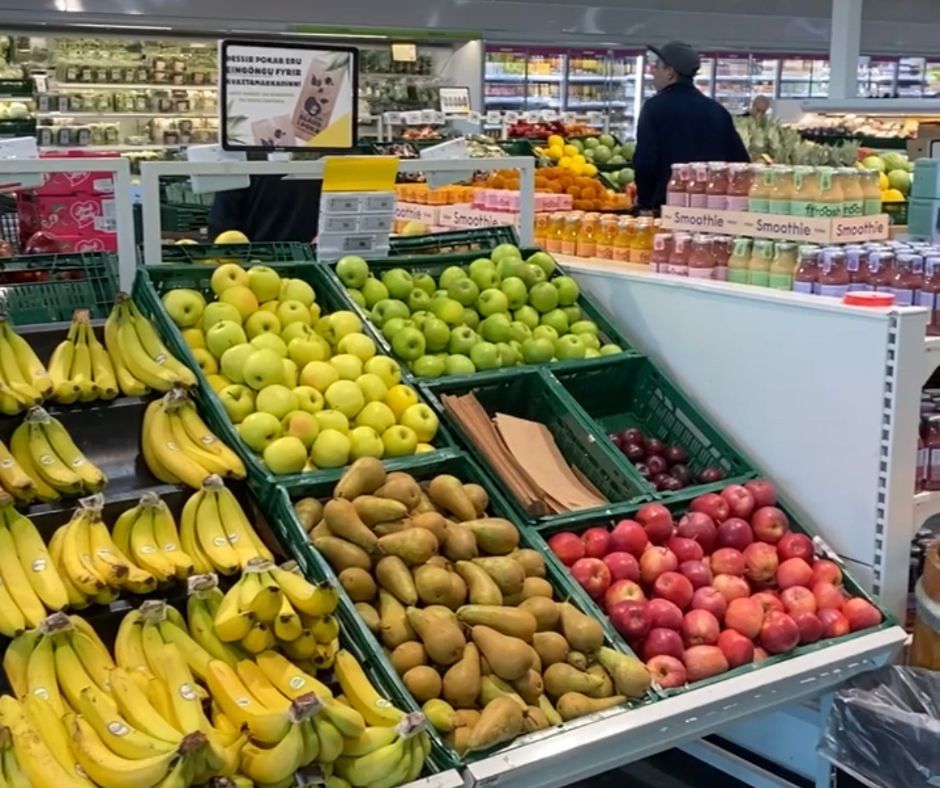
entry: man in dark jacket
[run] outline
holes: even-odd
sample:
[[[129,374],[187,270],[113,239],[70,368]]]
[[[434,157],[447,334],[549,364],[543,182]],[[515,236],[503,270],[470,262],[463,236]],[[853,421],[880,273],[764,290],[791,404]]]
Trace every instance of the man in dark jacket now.
[[[741,162],[749,161],[748,153],[734,126],[731,115],[719,103],[701,93],[692,81],[700,66],[700,57],[689,45],[681,42],[671,42],[658,49],[649,47],[654,56],[651,73],[657,95],[645,102],[638,121],[634,162],[638,207],[648,210],[659,209],[666,201],[666,187],[671,175],[671,164],[678,163],[714,161]]]

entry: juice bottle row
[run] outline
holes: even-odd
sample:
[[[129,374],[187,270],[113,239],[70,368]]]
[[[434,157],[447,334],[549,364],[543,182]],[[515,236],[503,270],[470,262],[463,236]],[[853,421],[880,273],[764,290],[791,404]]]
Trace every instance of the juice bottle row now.
[[[881,210],[881,192],[877,171],[862,170],[851,167],[796,166],[714,162],[673,164],[665,204],[676,207],[704,208],[714,210],[790,215],[811,218],[855,217],[878,214]]]
[[[547,251],[587,258],[592,258],[644,265],[649,264],[653,249],[653,240],[661,225],[659,220],[648,217],[617,216],[588,212],[573,211],[565,213],[556,213],[536,218],[535,235],[536,244],[543,246]]]

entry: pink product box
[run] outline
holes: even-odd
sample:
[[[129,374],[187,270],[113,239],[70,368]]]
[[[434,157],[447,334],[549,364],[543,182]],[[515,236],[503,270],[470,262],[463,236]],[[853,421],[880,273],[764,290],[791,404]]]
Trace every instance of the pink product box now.
[[[47,232],[57,237],[89,238],[103,236],[116,238],[115,206],[112,198],[96,195],[72,195],[59,197],[43,195],[34,197],[19,197],[18,206],[22,234],[28,235],[40,230]]]
[[[60,245],[60,251],[68,253],[117,252],[117,246],[116,234],[109,233],[90,232],[81,236],[57,236],[56,240]]]
[[[61,173],[44,173],[44,182],[42,186],[36,189],[36,194],[61,196],[70,195],[111,195],[114,191],[113,174],[106,172],[65,172]],[[75,152],[75,156],[68,153],[43,155],[43,159],[67,159],[86,160],[104,157],[84,152]]]

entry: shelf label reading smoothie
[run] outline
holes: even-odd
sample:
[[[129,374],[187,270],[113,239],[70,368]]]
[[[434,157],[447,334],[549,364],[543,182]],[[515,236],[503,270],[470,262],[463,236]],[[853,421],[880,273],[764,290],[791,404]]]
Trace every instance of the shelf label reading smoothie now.
[[[352,48],[316,45],[223,40],[220,45],[220,73],[222,146],[228,150],[260,150],[296,151],[315,149],[349,149],[355,144],[357,123],[356,110],[358,51]]]

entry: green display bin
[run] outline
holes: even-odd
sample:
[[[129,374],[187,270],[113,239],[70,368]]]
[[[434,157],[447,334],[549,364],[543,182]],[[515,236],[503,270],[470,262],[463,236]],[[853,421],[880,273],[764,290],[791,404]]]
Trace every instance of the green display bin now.
[[[233,262],[244,265],[303,262],[315,260],[315,250],[311,244],[295,242],[272,242],[266,243],[232,244],[180,244],[164,245],[161,249],[161,259],[164,264],[185,263],[198,263],[212,265],[225,262]]]
[[[145,314],[152,319],[165,342],[173,354],[193,370],[198,380],[198,387],[195,394],[201,412],[211,429],[239,454],[246,466],[250,479],[258,485],[259,494],[262,499],[272,494],[276,484],[319,477],[334,478],[337,472],[328,470],[280,476],[271,473],[261,461],[260,457],[246,445],[229,418],[223,404],[211,386],[179,330],[167,314],[161,302],[163,294],[175,288],[186,288],[200,291],[209,298],[213,298],[210,282],[214,268],[202,266],[158,264],[139,268],[133,291],[134,300]],[[349,308],[329,279],[324,266],[312,263],[275,264],[277,270],[282,276],[302,279],[312,286],[324,314]],[[448,446],[453,444],[446,428],[443,424],[435,440],[436,446]],[[422,455],[416,455],[417,460],[402,458],[404,464],[421,460]]]
[[[418,712],[419,705],[405,687],[378,641],[361,619],[352,602],[342,589],[328,563],[308,541],[302,526],[294,513],[292,502],[303,497],[314,497],[322,500],[330,497],[335,482],[319,480],[313,483],[292,482],[279,486],[276,496],[267,503],[268,521],[278,524],[279,534],[299,557],[302,566],[309,566],[311,574],[318,571],[341,588],[340,617],[344,628],[351,632],[355,629],[354,639],[361,650],[357,655],[368,657],[372,669],[383,674],[383,686],[389,688],[389,697],[399,708]],[[546,566],[546,577],[555,589],[557,598],[570,602],[584,612],[597,618],[603,624],[606,644],[624,653],[633,654],[630,649],[552,554],[537,535],[522,527],[520,531],[520,547],[533,547],[543,553]],[[485,487],[490,500],[490,514],[512,520],[519,526],[509,504],[499,490],[473,460],[462,452],[439,452],[434,461],[411,471],[420,483],[440,474],[451,474],[465,482],[473,482]],[[561,725],[517,740],[489,751],[459,756],[442,737],[432,730],[432,756],[437,767],[443,769],[458,767],[486,757],[496,752],[510,754],[514,745],[563,734],[569,725]],[[627,704],[634,708],[655,701],[661,695],[651,691],[644,697]],[[570,726],[576,726],[579,721],[575,719]]]
[[[208,227],[210,208],[205,206],[185,204],[161,204],[160,208],[161,218],[161,229],[167,232],[184,233],[205,231]],[[166,261],[166,252],[163,257]]]
[[[88,309],[92,318],[105,319],[112,308],[118,288],[117,265],[116,255],[111,253],[61,253],[21,256],[0,260],[0,286],[3,290],[3,301],[7,313],[16,325],[35,324],[70,321],[76,309]]]
[[[587,420],[593,423],[615,451],[624,473],[637,481],[641,488],[658,498],[670,498],[677,495],[700,494],[720,489],[730,483],[739,483],[757,475],[747,461],[691,403],[648,359],[628,358],[609,361],[600,359],[588,361],[576,369],[558,370],[548,377],[549,383]],[[721,469],[724,477],[720,482],[705,484],[695,483],[675,492],[659,491],[638,473],[633,465],[606,436],[629,428],[640,428],[646,435],[658,438],[668,445],[679,445],[690,455],[687,464],[696,474],[709,467]]]
[[[518,245],[519,241],[514,228],[510,226],[490,227],[469,230],[461,230],[415,236],[395,236],[390,239],[390,252],[392,256],[417,255],[436,255],[489,250],[503,243]]]
[[[479,374],[452,381],[434,381],[423,386],[429,401],[452,430],[461,445],[485,467],[496,485],[505,490],[505,485],[470,437],[448,412],[440,398],[445,395],[463,395],[473,392],[488,414],[502,413],[544,424],[551,433],[563,457],[587,478],[611,502],[607,505],[579,511],[578,514],[602,513],[614,505],[652,500],[652,493],[645,489],[639,476],[628,472],[618,456],[618,451],[576,406],[539,370],[522,368],[514,374]],[[541,515],[527,511],[522,503],[507,491],[509,498],[520,517],[530,523],[551,522],[560,515]]]

